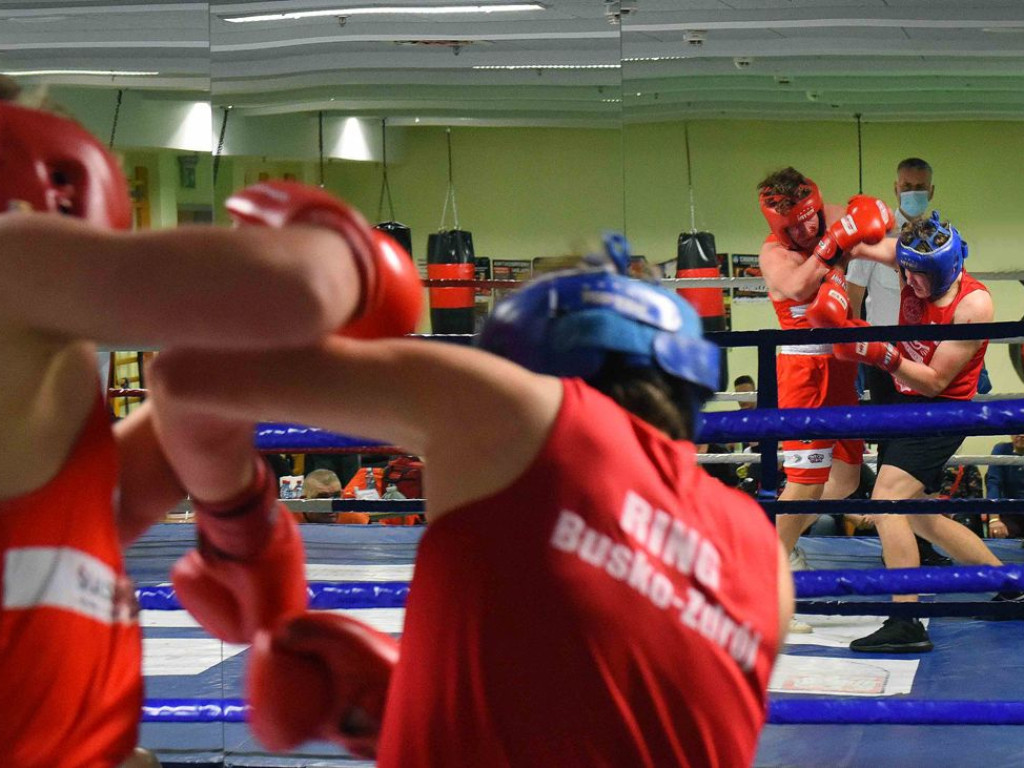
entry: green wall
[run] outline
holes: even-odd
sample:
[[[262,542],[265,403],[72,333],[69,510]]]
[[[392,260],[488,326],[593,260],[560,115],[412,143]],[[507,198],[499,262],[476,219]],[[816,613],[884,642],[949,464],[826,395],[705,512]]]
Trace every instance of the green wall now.
[[[597,246],[601,231],[623,227],[622,157],[620,132],[616,130],[569,130],[534,128],[457,128],[452,131],[453,174],[460,227],[473,232],[476,255],[500,259],[522,259],[578,253]],[[403,163],[389,168],[389,180],[397,219],[413,228],[415,257],[425,259],[427,236],[440,228],[448,182],[446,137],[444,128],[419,128],[406,131]],[[362,209],[371,218],[376,218],[382,177],[380,164],[333,161],[327,168],[326,186]],[[447,226],[452,226],[452,213],[449,206]],[[388,217],[386,203],[381,217]]]
[[[690,228],[684,123],[630,125],[620,131],[546,128],[453,128],[454,175],[461,227],[473,231],[477,254],[502,259],[561,255],[595,249],[602,230],[625,227],[636,251],[656,262],[673,259],[679,232]],[[894,204],[895,165],[906,156],[922,156],[935,167],[935,205],[959,227],[972,248],[968,266],[974,271],[1012,270],[1022,263],[1017,245],[1024,194],[1014,183],[1024,169],[1024,124],[1009,122],[938,122],[930,123],[866,123],[862,126],[863,190]],[[858,140],[855,122],[693,121],[688,125],[697,227],[715,233],[720,253],[756,253],[768,229],[756,206],[756,184],[767,172],[791,164],[818,181],[827,200],[841,203],[858,191]],[[423,261],[427,235],[439,228],[447,181],[447,149],[443,127],[411,127],[404,130],[402,155],[389,172],[397,219],[413,228],[415,256]],[[381,182],[381,164],[331,160],[325,167],[326,187],[376,219]],[[223,159],[217,189],[219,198],[265,171],[275,178],[287,173],[314,184],[320,173],[317,162],[237,157]],[[1024,289],[1016,281],[990,282],[999,320],[1018,320],[1024,306]],[[991,346],[987,359],[996,392],[1019,392],[1022,385],[1010,366],[1005,344]],[[777,327],[768,302],[734,303],[733,328],[739,330]],[[730,354],[731,375],[757,371],[753,351],[737,349]],[[987,452],[993,438],[972,438],[967,447],[971,452]]]
[[[954,122],[946,123],[866,123],[862,128],[864,193],[877,195],[895,206],[893,187],[897,162],[909,156],[920,156],[932,163],[936,190],[933,205],[955,224],[970,244],[968,270],[985,272],[1024,269],[1019,243],[1024,193],[1013,181],[1024,171],[1024,124],[1009,122]],[[858,191],[857,132],[855,123],[698,121],[689,124],[689,132],[697,228],[714,232],[720,253],[756,253],[768,229],[756,206],[757,181],[776,168],[792,165],[817,181],[826,200],[841,203]],[[673,257],[679,231],[691,228],[683,123],[628,126],[625,130],[627,231],[636,250],[660,261]],[[1020,319],[1024,306],[1024,288],[1017,281],[989,281],[999,322]],[[986,357],[995,392],[1021,392],[1021,382],[1011,368],[1006,344],[992,344]],[[733,303],[733,329],[752,330],[778,327],[769,302]],[[730,351],[730,374],[756,373],[756,358],[752,350]],[[963,451],[987,453],[994,438],[969,438]]]

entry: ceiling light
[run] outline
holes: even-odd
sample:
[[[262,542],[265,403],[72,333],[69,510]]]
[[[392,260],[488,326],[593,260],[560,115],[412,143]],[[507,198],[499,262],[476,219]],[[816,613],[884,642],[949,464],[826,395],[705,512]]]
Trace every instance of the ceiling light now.
[[[471,68],[475,70],[531,70],[544,69],[567,70],[596,69],[621,69],[621,64],[541,64],[537,64],[509,65],[476,65]]]
[[[15,77],[22,76],[41,76],[64,75],[99,76],[118,77],[153,76],[160,75],[159,71],[97,70],[53,69],[41,69],[39,70],[9,70],[0,72],[2,75]]]
[[[659,56],[637,57],[627,57],[622,59],[623,63],[641,63],[654,62],[688,60],[691,56],[672,55],[674,56]]]
[[[269,14],[228,17],[222,17],[224,21],[236,23],[270,21],[296,20],[300,19],[329,16],[336,17],[349,17],[359,15],[393,15],[402,14],[411,15],[470,14],[531,11],[544,10],[546,6],[535,2],[524,3],[427,6],[411,5],[375,6],[363,6]]]

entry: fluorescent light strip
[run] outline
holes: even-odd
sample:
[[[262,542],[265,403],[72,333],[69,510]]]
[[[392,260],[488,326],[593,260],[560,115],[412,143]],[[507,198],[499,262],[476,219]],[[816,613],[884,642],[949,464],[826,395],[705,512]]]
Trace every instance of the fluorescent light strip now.
[[[658,62],[665,61],[670,61],[685,60],[693,57],[681,56],[652,56],[650,57],[630,57],[621,59],[625,63]]]
[[[236,23],[295,20],[319,17],[346,17],[360,15],[392,15],[403,14],[416,15],[471,14],[503,12],[515,12],[544,10],[545,6],[538,3],[513,3],[515,4],[422,6],[413,5],[399,6],[377,6],[328,9],[272,14],[230,17],[222,17],[224,21]]]
[[[128,77],[143,76],[155,76],[161,73],[157,71],[128,71],[106,70],[93,70],[52,69],[48,70],[12,70],[0,72],[2,75],[15,77],[22,76],[80,75],[89,76]]]
[[[544,69],[567,70],[598,69],[621,69],[621,64],[582,64],[578,65],[570,64],[529,64],[527,65],[476,65],[471,68],[475,70],[531,70]]]

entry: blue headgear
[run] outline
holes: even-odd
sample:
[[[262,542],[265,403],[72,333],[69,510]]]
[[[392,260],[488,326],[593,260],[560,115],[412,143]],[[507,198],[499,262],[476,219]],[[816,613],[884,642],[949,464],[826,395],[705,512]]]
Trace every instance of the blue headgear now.
[[[622,353],[627,363],[642,367],[653,367],[693,385],[701,404],[716,390],[720,379],[718,347],[703,339],[700,318],[686,301],[661,286],[625,276],[628,266],[628,249],[622,236],[609,236],[604,243],[613,264],[607,263],[560,271],[538,278],[498,303],[482,329],[478,345],[538,373],[591,379],[600,372],[609,353]]]
[[[967,243],[963,241],[958,231],[947,222],[940,221],[939,211],[933,211],[920,236],[908,230],[899,236],[896,249],[896,260],[905,281],[907,270],[927,273],[930,277],[932,290],[931,297],[935,299],[943,295],[950,287],[961,273],[968,251]]]

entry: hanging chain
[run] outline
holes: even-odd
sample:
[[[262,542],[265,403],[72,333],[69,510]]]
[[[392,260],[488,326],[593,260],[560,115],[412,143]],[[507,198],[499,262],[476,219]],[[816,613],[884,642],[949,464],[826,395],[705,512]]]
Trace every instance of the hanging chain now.
[[[390,187],[388,174],[387,147],[386,118],[382,118],[382,183],[377,212],[377,221],[381,221],[381,216],[383,209],[383,205],[386,193],[388,205],[390,221],[395,221],[394,207]]]
[[[453,172],[453,158],[452,147],[451,128],[446,129],[448,160],[448,183],[440,227],[439,230],[444,230],[447,216],[449,201],[450,199],[454,225],[454,229],[458,230],[459,226]]]
[[[111,134],[108,146],[109,149],[113,149],[115,141],[116,133],[118,126],[119,116],[121,108],[123,95],[123,89],[118,89],[117,93],[115,109],[113,119]]]
[[[223,118],[219,133],[218,143],[213,158],[213,181],[215,185],[216,183],[219,170],[220,161],[223,151],[229,114],[231,110],[230,106],[223,107]]]

